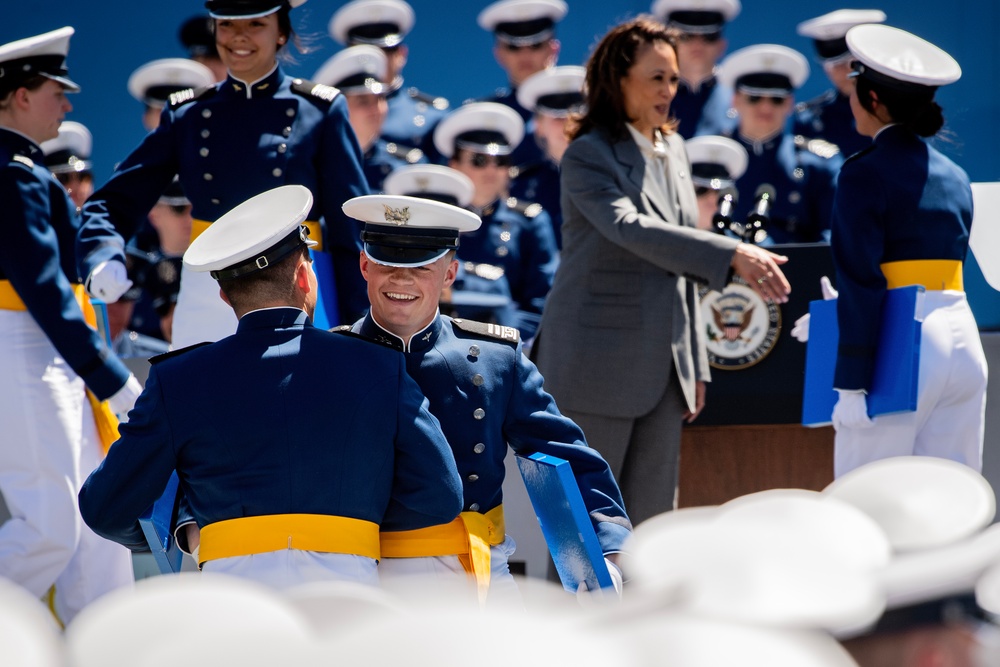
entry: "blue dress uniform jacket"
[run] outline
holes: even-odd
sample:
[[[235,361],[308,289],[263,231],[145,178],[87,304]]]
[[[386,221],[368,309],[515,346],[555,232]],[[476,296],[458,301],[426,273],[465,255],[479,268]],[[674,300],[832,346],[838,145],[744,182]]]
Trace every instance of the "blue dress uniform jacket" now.
[[[562,246],[561,230],[562,218],[560,200],[560,179],[559,166],[547,157],[511,169],[510,195],[519,200],[539,203],[550,218],[557,247],[560,250]]]
[[[678,131],[685,140],[695,136],[708,135],[720,135],[732,132],[737,124],[735,113],[731,113],[733,90],[721,84],[714,76],[701,84],[697,90],[693,90],[686,82],[681,81],[670,107],[671,115],[679,121]]]
[[[360,148],[348,120],[346,103],[334,88],[313,85],[287,76],[278,68],[251,86],[231,77],[209,88],[177,94],[163,112],[160,125],[119,165],[114,175],[83,206],[83,226],[79,239],[79,271],[85,278],[98,263],[114,258],[124,262],[122,237],[129,239],[176,174],[192,204],[192,217],[211,222],[254,195],[282,185],[299,183],[312,191],[315,203],[308,219],[325,221],[324,250],[332,254],[340,315],[350,322],[366,309],[366,289],[356,267],[360,247],[360,224],[342,214],[341,203],[353,197],[368,194]]]
[[[391,172],[400,167],[411,164],[428,163],[421,149],[415,148],[405,148],[395,144],[390,144],[383,138],[378,138],[364,154],[364,172],[371,193],[382,193],[384,180]]]
[[[461,509],[461,486],[450,450],[416,383],[406,373],[403,357],[393,350],[354,338],[346,338],[315,328],[303,311],[293,308],[271,308],[248,313],[240,321],[237,333],[220,341],[173,355],[153,365],[144,391],[104,462],[91,474],[78,496],[82,515],[96,533],[137,550],[147,548],[137,518],[162,492],[173,469],[177,470],[184,495],[199,526],[241,517],[300,513],[339,516],[370,521],[392,530],[414,529],[451,521]],[[331,372],[345,379],[331,384]]]
[[[74,251],[79,221],[75,207],[62,187],[42,162],[42,151],[33,141],[18,133],[0,127],[0,164],[3,170],[0,180],[0,225],[3,241],[0,245],[0,280],[7,280],[24,303],[28,311],[62,357],[99,399],[106,399],[121,389],[129,375],[128,369],[102,344],[98,333],[88,326],[72,291],[72,283],[79,283]]]
[[[387,95],[388,112],[381,131],[381,138],[387,142],[396,144],[401,152],[416,148],[437,160],[438,156],[432,142],[433,131],[437,124],[449,112],[449,103],[446,98],[432,96],[413,87],[403,87],[401,83],[396,89]]]
[[[540,452],[569,460],[604,552],[619,551],[631,528],[617,485],[605,460],[587,444],[582,431],[575,423],[561,414],[551,396],[543,388],[543,377],[523,353],[516,331],[494,326],[492,335],[484,333],[487,325],[439,316],[410,339],[408,350],[400,339],[379,326],[369,315],[354,325],[353,330],[368,338],[388,343],[405,352],[407,369],[425,393],[451,446],[463,484],[464,510],[485,513],[501,504],[507,445],[520,454]]]
[[[967,252],[973,207],[971,189],[966,172],[903,126],[889,126],[879,133],[870,147],[847,160],[841,170],[833,216],[833,260],[837,272],[839,340],[834,386],[841,389],[869,389],[877,343],[879,315],[887,283],[880,267],[882,263],[909,260],[964,260]]]
[[[540,205],[518,201],[512,198],[494,203],[478,212],[483,224],[475,231],[463,233],[457,255],[459,261],[497,265],[502,266],[517,310],[517,327],[525,340],[532,338],[537,328],[547,295],[552,285],[559,261],[559,256],[549,216]]]
[[[822,139],[837,146],[842,156],[847,157],[870,145],[871,139],[858,133],[848,97],[831,88],[816,98],[797,105],[793,123],[793,134],[805,137]]]
[[[770,212],[770,220],[766,228],[771,242],[775,244],[829,241],[831,215],[838,171],[843,161],[836,149],[825,142],[813,142],[808,146],[799,146],[792,135],[783,132],[766,141],[754,141],[746,138],[737,132],[733,138],[743,144],[749,156],[746,172],[735,182],[740,196],[741,221],[745,221],[752,209],[757,189],[763,184],[772,184],[776,193]],[[826,153],[821,155],[814,151]]]

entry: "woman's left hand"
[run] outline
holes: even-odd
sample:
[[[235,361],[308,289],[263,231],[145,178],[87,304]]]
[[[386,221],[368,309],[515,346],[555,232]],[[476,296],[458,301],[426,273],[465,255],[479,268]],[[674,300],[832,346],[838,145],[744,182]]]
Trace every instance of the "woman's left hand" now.
[[[689,410],[685,411],[683,418],[687,423],[691,423],[696,419],[703,409],[705,405],[706,391],[706,383],[703,381],[696,381],[696,402],[695,409],[693,412]]]

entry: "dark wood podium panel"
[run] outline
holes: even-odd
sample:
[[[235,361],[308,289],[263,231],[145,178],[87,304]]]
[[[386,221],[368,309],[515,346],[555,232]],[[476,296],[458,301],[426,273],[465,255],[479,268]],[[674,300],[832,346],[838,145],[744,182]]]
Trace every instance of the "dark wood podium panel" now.
[[[809,428],[794,424],[750,425],[685,427],[682,438],[679,479],[679,507],[717,505],[742,495],[773,488],[797,488],[821,490],[833,480],[833,451],[834,431],[832,427]]]

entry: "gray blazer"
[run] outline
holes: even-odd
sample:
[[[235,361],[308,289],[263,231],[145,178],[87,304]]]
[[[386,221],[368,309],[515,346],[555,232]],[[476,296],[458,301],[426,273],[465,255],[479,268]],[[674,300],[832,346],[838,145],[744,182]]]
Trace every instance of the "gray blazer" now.
[[[538,365],[559,405],[573,411],[632,419],[652,411],[666,391],[672,368],[676,370],[688,407],[695,409],[695,381],[710,379],[704,330],[699,313],[696,282],[721,290],[725,285],[737,240],[696,228],[697,204],[683,141],[677,133],[667,137],[668,175],[677,200],[668,202],[654,185],[642,155],[631,134],[617,140],[604,130],[594,130],[572,141],[561,162],[561,202],[563,213],[561,264],[544,308],[538,342]]]

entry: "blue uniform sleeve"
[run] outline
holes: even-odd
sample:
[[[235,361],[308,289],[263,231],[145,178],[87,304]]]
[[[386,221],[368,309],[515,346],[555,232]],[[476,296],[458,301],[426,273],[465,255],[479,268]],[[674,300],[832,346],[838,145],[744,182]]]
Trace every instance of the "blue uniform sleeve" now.
[[[839,337],[834,386],[840,389],[869,389],[878,339],[879,316],[887,283],[880,267],[884,251],[886,199],[878,175],[857,162],[849,162],[840,173],[833,211],[831,248],[836,272],[839,295],[837,304]]]
[[[57,237],[50,223],[51,199],[55,185],[39,179],[32,170],[22,165],[13,164],[6,167],[0,181],[0,201],[5,203],[1,214],[3,242],[0,246],[0,272],[11,284],[36,322],[62,357],[99,399],[104,400],[120,390],[129,376],[128,370],[102,343],[98,333],[89,327],[73,294],[70,282],[61,269]]]
[[[331,254],[334,268],[341,322],[354,322],[368,309],[366,284],[357,266],[361,245],[360,241],[361,223],[345,215],[341,207],[347,200],[370,193],[364,172],[362,152],[349,122],[346,101],[342,95],[338,95],[327,114],[323,138],[324,146],[320,153],[319,182],[322,193],[322,210],[326,231],[324,249]]]
[[[124,253],[125,241],[132,237],[177,173],[176,143],[172,110],[167,109],[162,113],[160,126],[145,137],[138,147],[119,165],[109,181],[92,195],[82,207],[82,222],[77,239],[77,258],[79,273],[86,280],[92,270],[101,262],[110,260],[125,261]]]
[[[519,304],[518,327],[523,338],[530,340],[536,333],[547,294],[551,289],[559,262],[559,256],[550,216],[543,211],[532,217],[525,216],[525,227],[521,237],[521,268],[518,285],[511,285],[512,294]]]
[[[567,460],[570,464],[604,553],[619,551],[631,531],[631,524],[626,513],[620,490],[607,463],[601,454],[587,445],[583,432],[574,422],[560,413],[553,398],[544,390],[542,377],[535,365],[522,354],[519,346],[514,353],[517,357],[510,400],[504,425],[504,435],[512,449],[519,454],[543,453]]]
[[[151,370],[143,391],[129,415],[129,422],[120,425],[121,438],[111,446],[106,457],[87,479],[79,494],[79,506],[84,521],[100,536],[121,544],[134,551],[143,551],[149,549],[137,519],[162,493],[177,463],[171,432],[155,366]]]
[[[399,353],[399,398],[397,406],[397,425],[394,480],[391,500],[381,523],[382,530],[411,530],[450,522],[461,512],[463,505],[463,489],[453,454],[436,418],[429,412],[429,404],[414,380],[407,374],[403,355]]]

